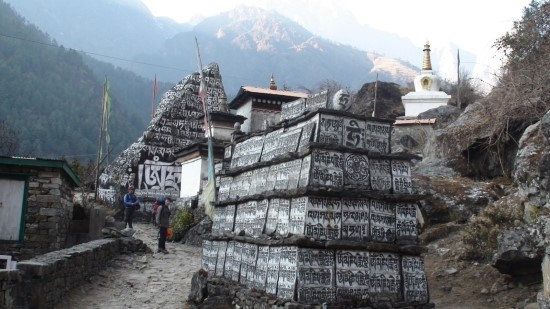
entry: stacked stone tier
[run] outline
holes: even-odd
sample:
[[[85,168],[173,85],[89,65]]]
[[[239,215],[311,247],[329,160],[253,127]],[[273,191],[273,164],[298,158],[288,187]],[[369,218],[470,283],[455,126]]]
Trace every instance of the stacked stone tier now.
[[[226,150],[226,166],[218,175],[218,200],[215,204],[212,233],[203,240],[203,268],[210,276],[221,277],[276,296],[306,304],[355,302],[354,304],[396,307],[427,303],[429,299],[422,256],[423,247],[418,246],[417,222],[418,202],[423,196],[414,194],[411,179],[411,160],[417,158],[406,154],[390,154],[391,121],[359,116],[333,110],[319,109],[284,121],[267,133],[248,135]]]

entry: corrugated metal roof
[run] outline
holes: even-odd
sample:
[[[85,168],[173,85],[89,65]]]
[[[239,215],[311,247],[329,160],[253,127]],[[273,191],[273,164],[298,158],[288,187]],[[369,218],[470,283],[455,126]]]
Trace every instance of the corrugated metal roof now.
[[[0,156],[0,165],[14,165],[18,166],[41,167],[50,167],[62,169],[69,177],[74,183],[78,188],[81,184],[79,179],[66,161],[62,160],[50,159],[34,158],[18,157],[14,157]]]
[[[395,120],[394,125],[398,125],[417,124],[433,124],[436,122],[436,118],[431,118],[429,119],[399,119]]]

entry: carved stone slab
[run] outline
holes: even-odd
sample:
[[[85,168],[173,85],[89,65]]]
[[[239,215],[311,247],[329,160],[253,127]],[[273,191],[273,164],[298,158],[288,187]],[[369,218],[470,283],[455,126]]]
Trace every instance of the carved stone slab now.
[[[281,109],[281,121],[295,118],[301,115],[306,109],[306,101],[304,98],[300,98],[300,99],[282,104]]]
[[[391,166],[393,189],[393,193],[412,193],[411,167],[410,162],[405,160],[391,160]]]
[[[339,116],[324,114],[318,114],[319,119],[318,121],[317,136],[316,141],[320,143],[334,145],[342,145],[343,135],[343,117]]]
[[[383,154],[386,154],[390,153],[390,140],[392,128],[389,123],[383,123],[372,121],[366,121],[365,142],[365,148],[369,150],[379,152]]]
[[[297,151],[302,131],[302,128],[294,128],[287,131],[281,134],[279,140],[279,147],[275,153],[275,157],[283,155],[287,153],[293,153]]]
[[[229,190],[229,198],[232,199],[236,198],[238,196],[240,189],[240,187],[239,186],[243,183],[241,182],[239,177],[238,175],[234,177],[233,176],[229,185],[230,189]]]
[[[278,164],[278,166],[276,178],[274,189],[277,190],[286,190],[288,185],[290,171],[291,163],[293,161],[289,161]]]
[[[289,233],[290,219],[290,208],[291,200],[287,199],[279,199],[279,208],[277,226],[276,230],[277,234],[284,236],[288,234]]]
[[[298,186],[299,181],[300,177],[302,163],[302,159],[298,159],[288,162],[288,180],[287,189],[291,190],[292,189],[296,189]]]
[[[245,225],[244,229],[245,231],[245,235],[252,236],[254,236],[255,222],[256,224],[257,216],[257,211],[258,201],[248,201],[246,204],[245,221]],[[266,214],[265,213],[263,217],[265,221],[265,218]]]
[[[224,149],[224,159],[231,159],[232,155],[232,145],[231,144],[227,145]]]
[[[224,277],[227,279],[232,279],[233,268],[234,258],[234,251],[235,241],[228,241],[227,245],[226,254],[226,258],[224,268]]]
[[[251,181],[252,176],[254,171],[250,170],[239,174],[238,179],[240,182],[238,194],[239,197],[245,197],[249,196],[249,192]]]
[[[256,213],[256,214],[252,229],[252,236],[259,236],[264,233],[265,226],[266,222],[268,207],[269,204],[268,199],[264,199],[257,202]]]
[[[369,299],[369,293],[368,283],[369,275],[369,251],[345,250],[335,250],[336,262],[336,274],[337,300],[342,301],[349,300],[350,297],[354,297],[360,299]]]
[[[323,249],[299,248],[298,255],[298,266],[309,267],[323,267],[334,268],[335,264],[334,250]]]
[[[276,295],[277,293],[278,277],[279,269],[281,254],[281,247],[270,247],[269,250],[268,264],[268,268],[266,284],[266,292]]]
[[[384,159],[371,159],[369,163],[370,175],[371,184],[372,190],[384,191],[389,192],[392,184],[390,160]]]
[[[390,275],[378,273],[374,273],[370,275],[369,284],[370,299],[374,301],[388,300],[396,301],[402,298],[401,294],[401,275],[397,274],[392,274]]]
[[[256,270],[254,278],[254,288],[259,289],[257,290],[265,291],[266,287],[268,269],[269,265],[268,266],[269,256],[269,246],[258,246],[258,252],[256,266]]]
[[[300,171],[300,177],[298,185],[299,188],[307,187],[309,185],[311,170],[311,155],[307,155],[309,156],[305,156],[302,160],[302,163]]]
[[[233,156],[231,162],[231,168],[246,166],[259,162],[262,152],[264,141],[264,135],[260,136],[255,136],[250,138],[235,145]]]
[[[411,238],[415,239],[418,235],[417,228],[417,216],[416,205],[411,203],[396,203],[396,239],[402,239]]]
[[[218,249],[217,256],[217,261],[216,265],[215,274],[216,276],[223,277],[224,276],[225,264],[226,257],[227,243],[226,241],[215,241]]]
[[[264,192],[268,192],[274,190],[278,172],[279,164],[274,164],[276,165],[271,165],[267,174],[266,181],[264,189]]]
[[[359,188],[367,190],[371,189],[370,185],[370,181],[369,160],[366,154],[350,153],[344,153],[344,184],[347,186],[351,186],[355,188]]]
[[[210,259],[209,259],[211,254],[210,251],[212,250],[211,245],[211,241],[203,239],[202,244],[202,254],[201,267],[204,271],[208,272],[209,268],[211,267],[210,264]]]
[[[415,302],[426,303],[428,300],[428,286],[425,274],[424,263],[422,257],[414,256],[403,256],[401,262],[402,263],[404,300],[408,302]]]
[[[342,207],[340,198],[316,197],[308,197],[307,210],[306,209],[305,228],[304,235],[319,240],[327,240],[340,239],[340,229],[342,218]]]
[[[335,278],[334,274],[335,270],[334,254],[333,250],[319,249],[299,248],[298,255],[298,283],[299,287],[298,292],[298,300],[309,303],[332,302],[335,300]]]
[[[224,220],[221,223],[221,232],[223,233],[232,232],[234,228],[235,217],[236,213],[236,205],[232,204],[225,206],[224,216]]]
[[[217,258],[217,253],[218,247],[211,241],[207,240],[203,240],[202,255],[202,269],[206,271],[210,277],[215,275]]]
[[[369,209],[370,201],[366,198],[342,198],[342,213],[341,236],[342,239],[360,240],[370,240],[369,233]]]
[[[372,241],[379,242],[393,243],[395,240],[396,228],[396,224],[395,203],[391,202],[374,199],[372,199],[370,207],[370,214],[371,236]]]
[[[264,147],[262,151],[261,160],[262,162],[269,161],[273,159],[279,147],[279,142],[281,134],[284,132],[284,128],[282,128],[277,130],[266,134],[264,142]]]
[[[368,270],[370,266],[369,261],[369,251],[345,250],[336,250],[335,254],[336,256],[336,267],[338,270],[345,269],[364,269]]]
[[[401,280],[399,260],[399,255],[394,253],[374,252],[370,252],[370,267],[371,277],[369,281],[369,289],[371,294],[371,298],[375,300],[380,299],[388,299],[396,300],[401,297]]]
[[[399,265],[399,255],[394,253],[376,252],[370,252],[370,271],[374,273],[397,274],[400,272]]]
[[[239,242],[235,242],[234,245],[233,258],[233,262],[232,275],[231,280],[238,282],[239,282],[241,266],[242,251],[243,247],[243,243]]]
[[[365,149],[365,130],[366,122],[363,120],[353,119],[355,118],[344,117],[343,136],[343,145],[349,147],[354,148]]]
[[[257,260],[258,252],[258,245],[254,244],[247,243],[245,248],[247,249],[243,252],[244,254],[246,250],[246,258],[247,272],[246,279],[245,283],[247,287],[251,288],[254,287],[255,283],[256,264]],[[245,261],[245,256],[243,256],[243,261]]]
[[[317,149],[315,149],[311,156],[311,162],[310,185],[317,186],[323,186],[335,188],[342,188],[344,183],[343,178],[344,160],[344,156],[341,152]]]
[[[289,233],[297,235],[304,235],[305,223],[306,211],[307,209],[308,197],[303,197],[291,198],[290,208],[289,227]]]
[[[234,230],[237,235],[243,230],[247,236],[252,236],[253,230],[254,221],[256,217],[256,211],[257,201],[247,201],[249,202],[238,204],[237,206]]]
[[[213,235],[217,235],[221,234],[221,223],[224,218],[225,208],[223,207],[215,207],[214,210],[214,215],[212,221],[212,225],[211,232]]]
[[[267,216],[265,228],[265,234],[269,235],[273,234],[276,230],[277,226],[279,211],[279,203],[280,199],[276,198],[270,199],[269,202]]]
[[[328,104],[329,95],[328,90],[325,90],[315,94],[309,95],[306,101],[307,109],[308,110],[312,111],[321,108],[327,108]]]
[[[260,169],[255,169],[251,171],[250,182],[249,184],[248,195],[251,196],[256,194],[260,194],[260,192],[258,192],[258,187],[257,189],[258,184],[259,172]]]
[[[265,166],[267,167],[259,168],[258,171],[258,176],[256,180],[256,190],[255,194],[260,194],[265,192],[266,190],[266,184],[267,180],[266,175],[268,174],[270,166]]]
[[[309,287],[300,287],[298,291],[298,301],[309,303],[317,303],[330,302],[334,302],[336,298],[335,287],[321,287],[311,286]],[[317,277],[325,277],[324,270],[307,269],[309,270],[302,270],[309,275]]]
[[[221,177],[220,178],[220,185],[218,193],[218,200],[220,201],[224,201],[228,199],[230,195],[230,187],[233,180],[233,177],[229,177],[223,176]]]
[[[282,246],[281,249],[281,254],[279,268],[279,274],[277,290],[277,297],[282,299],[295,300],[295,296],[297,273],[298,272],[297,265],[297,256],[298,248],[295,246]]]
[[[318,118],[319,117],[314,117],[300,124],[296,126],[298,127],[302,127],[302,134],[300,138],[300,142],[298,148],[299,152],[304,150],[309,146],[310,142],[314,141],[316,136],[315,134],[315,130],[317,126]]]

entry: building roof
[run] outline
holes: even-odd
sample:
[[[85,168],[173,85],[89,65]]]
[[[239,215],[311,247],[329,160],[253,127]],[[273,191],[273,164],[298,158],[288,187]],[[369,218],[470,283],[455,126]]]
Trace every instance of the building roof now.
[[[65,160],[61,160],[34,158],[14,157],[0,156],[0,165],[9,165],[31,167],[41,167],[45,168],[47,167],[60,169],[64,171],[66,175],[70,178],[76,187],[79,187],[81,184],[79,179],[71,168]]]
[[[245,103],[249,97],[269,97],[277,101],[288,102],[296,100],[302,98],[307,98],[308,95],[306,93],[284,90],[275,90],[267,88],[263,88],[251,86],[241,86],[238,93],[234,99],[228,104],[230,108],[235,109]]]
[[[413,118],[415,119],[396,119],[394,123],[394,125],[401,125],[420,124],[433,124],[436,122],[436,118],[424,119],[419,119]]]

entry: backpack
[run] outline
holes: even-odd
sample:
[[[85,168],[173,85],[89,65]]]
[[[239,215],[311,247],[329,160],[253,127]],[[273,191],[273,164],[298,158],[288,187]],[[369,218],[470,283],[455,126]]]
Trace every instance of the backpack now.
[[[155,201],[152,206],[152,214],[156,214],[157,212],[157,210],[160,205],[159,203]]]

